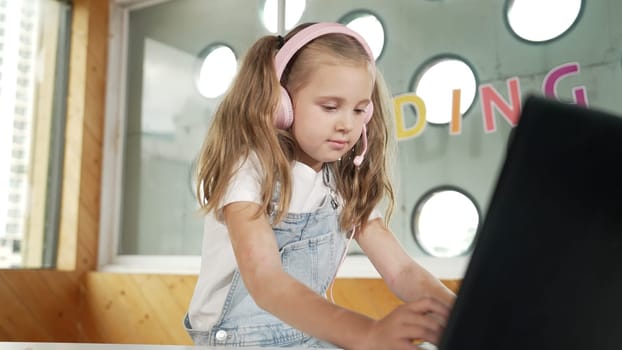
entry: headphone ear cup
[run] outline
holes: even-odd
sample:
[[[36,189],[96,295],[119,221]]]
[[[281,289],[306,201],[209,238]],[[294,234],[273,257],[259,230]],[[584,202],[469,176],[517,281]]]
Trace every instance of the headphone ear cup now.
[[[370,102],[367,106],[365,110],[364,121],[365,124],[367,124],[370,120],[372,116],[374,111],[374,107],[372,102]]]
[[[280,86],[280,101],[275,121],[275,126],[280,129],[287,129],[292,125],[293,121],[293,108],[291,100],[289,95],[287,91],[284,87]]]

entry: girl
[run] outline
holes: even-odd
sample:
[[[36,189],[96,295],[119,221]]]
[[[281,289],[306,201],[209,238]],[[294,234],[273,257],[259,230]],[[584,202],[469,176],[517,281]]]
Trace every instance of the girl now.
[[[317,23],[298,27],[285,37],[265,35],[250,48],[235,81],[216,112],[198,163],[198,199],[206,214],[201,270],[184,325],[196,343],[214,346],[339,347],[350,349],[415,349],[413,340],[438,342],[455,295],[411,259],[387,227],[394,199],[387,163],[389,132],[388,94],[368,46],[358,34],[338,23]],[[324,298],[347,251],[348,236],[355,239],[393,292],[405,302],[382,320],[375,320],[337,306]],[[375,208],[384,198],[389,203],[384,220]]]

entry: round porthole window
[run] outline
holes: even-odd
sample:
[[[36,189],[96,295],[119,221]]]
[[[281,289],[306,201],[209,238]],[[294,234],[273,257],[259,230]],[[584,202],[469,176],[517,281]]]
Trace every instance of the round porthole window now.
[[[306,7],[306,0],[285,0],[285,30],[287,31],[291,29],[299,22]],[[262,15],[262,20],[266,28],[272,33],[278,33],[279,0],[265,0]]]
[[[508,0],[506,4],[506,19],[509,26],[514,33],[519,37],[530,42],[544,42],[556,39],[568,31],[578,19],[582,6],[582,0],[549,0],[545,1],[535,0]]]
[[[197,77],[196,82],[197,88],[201,95],[208,98],[214,98],[219,96],[225,92],[228,88],[236,74],[237,66],[237,59],[232,49],[226,45],[222,44],[215,44],[209,46],[199,54],[199,67],[197,71]]]
[[[383,51],[385,42],[385,32],[383,24],[375,14],[367,11],[356,11],[348,14],[338,21],[344,24],[349,28],[355,31],[365,39],[373,53],[375,59],[377,60]]]
[[[463,255],[469,252],[473,244],[480,221],[480,212],[474,199],[464,191],[456,187],[444,186],[432,190],[423,195],[414,208],[411,219],[412,231],[416,242],[425,253],[435,257],[454,257]]]
[[[452,117],[453,99],[453,90],[460,90],[459,111],[461,115],[465,114],[475,101],[477,83],[474,71],[464,60],[454,57],[447,56],[435,58],[431,60],[418,70],[411,84],[411,90],[424,101],[426,108],[426,122],[439,125],[449,123]]]

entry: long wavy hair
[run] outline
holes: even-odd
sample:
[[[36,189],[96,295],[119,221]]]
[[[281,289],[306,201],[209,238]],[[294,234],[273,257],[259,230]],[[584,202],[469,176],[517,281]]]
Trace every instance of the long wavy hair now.
[[[279,82],[274,67],[274,58],[282,42],[278,36],[264,36],[254,43],[245,56],[235,80],[216,111],[197,162],[197,184],[196,193],[202,211],[206,213],[217,208],[225,195],[231,178],[251,153],[255,154],[261,167],[261,204],[258,216],[274,211],[275,223],[280,222],[288,211],[292,190],[291,167],[297,151],[297,144],[289,130],[280,130],[273,124],[280,98],[280,85],[285,86],[291,96],[307,82],[317,66],[325,63],[349,65],[370,65],[369,57],[361,45],[350,36],[334,33],[318,37],[299,50],[290,61]],[[326,164],[334,174],[336,190],[345,202],[340,217],[340,227],[344,230],[363,225],[375,207],[384,200],[386,223],[391,215],[395,199],[389,171],[392,161],[395,135],[390,134],[392,120],[389,107],[389,93],[380,73],[376,70],[372,99],[374,106],[374,113],[367,125],[368,149],[363,163],[358,167],[353,164],[353,157],[362,150],[361,140],[340,160]],[[277,206],[271,209],[270,201],[278,183],[280,192]],[[284,38],[285,42],[297,32],[311,23],[298,26]]]

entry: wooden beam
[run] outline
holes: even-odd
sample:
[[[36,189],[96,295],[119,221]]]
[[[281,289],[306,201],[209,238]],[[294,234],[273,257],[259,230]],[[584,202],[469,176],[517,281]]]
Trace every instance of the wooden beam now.
[[[97,247],[99,224],[99,200],[100,196],[102,147],[107,63],[108,29],[108,19],[109,5],[107,0],[73,0],[71,48],[69,71],[69,89],[67,103],[66,138],[63,172],[63,184],[60,222],[59,249],[57,263],[58,269],[84,271],[95,270],[97,263]]]

